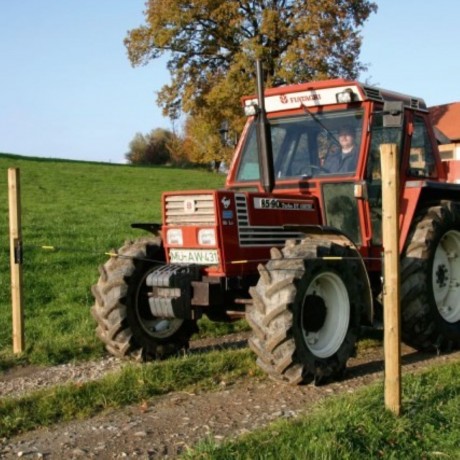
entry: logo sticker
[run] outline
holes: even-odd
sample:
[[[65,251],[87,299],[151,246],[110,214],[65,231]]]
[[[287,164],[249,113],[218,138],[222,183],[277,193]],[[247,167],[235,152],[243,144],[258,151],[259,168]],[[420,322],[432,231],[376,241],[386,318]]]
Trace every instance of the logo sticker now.
[[[191,199],[186,199],[184,202],[184,212],[187,213],[194,213],[196,205],[195,204],[195,200]]]
[[[227,209],[230,205],[231,204],[231,200],[229,198],[225,197],[223,197],[221,201],[221,202],[225,209]]]

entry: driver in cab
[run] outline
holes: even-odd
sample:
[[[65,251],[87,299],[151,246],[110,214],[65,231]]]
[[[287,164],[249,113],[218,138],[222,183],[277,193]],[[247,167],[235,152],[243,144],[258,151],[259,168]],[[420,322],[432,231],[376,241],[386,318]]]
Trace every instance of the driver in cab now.
[[[358,148],[355,143],[355,132],[352,126],[346,125],[341,127],[338,133],[338,140],[341,148],[334,152],[330,152],[326,157],[324,161],[323,168],[329,172],[327,173],[342,173],[353,172],[356,167],[358,156]]]

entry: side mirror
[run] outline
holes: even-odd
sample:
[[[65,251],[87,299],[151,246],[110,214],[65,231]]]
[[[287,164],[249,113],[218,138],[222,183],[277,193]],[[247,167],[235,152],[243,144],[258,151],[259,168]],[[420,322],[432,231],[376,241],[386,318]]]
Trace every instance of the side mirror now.
[[[383,128],[401,128],[403,124],[404,107],[402,101],[385,101],[383,109]]]

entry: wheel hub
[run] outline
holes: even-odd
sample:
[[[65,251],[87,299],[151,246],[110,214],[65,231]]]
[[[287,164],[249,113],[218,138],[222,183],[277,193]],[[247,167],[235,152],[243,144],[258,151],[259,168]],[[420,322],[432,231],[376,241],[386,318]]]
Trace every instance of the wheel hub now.
[[[327,314],[327,310],[326,305],[323,299],[317,295],[307,295],[305,299],[305,313],[303,316],[303,327],[305,331],[309,333],[314,332],[318,332],[324,325]]]
[[[326,358],[331,356],[339,350],[345,338],[348,329],[350,318],[350,304],[347,289],[343,281],[339,275],[331,271],[324,271],[316,276],[312,281],[307,290],[302,304],[301,323],[304,341],[310,351],[320,358]]]
[[[437,267],[435,275],[436,277],[436,283],[438,287],[438,288],[442,288],[446,286],[449,279],[448,272],[448,268],[444,265],[442,264]]]
[[[439,313],[444,320],[450,323],[460,321],[460,232],[454,230],[450,230],[441,239],[436,249],[433,262],[432,277],[432,282],[434,297]]]

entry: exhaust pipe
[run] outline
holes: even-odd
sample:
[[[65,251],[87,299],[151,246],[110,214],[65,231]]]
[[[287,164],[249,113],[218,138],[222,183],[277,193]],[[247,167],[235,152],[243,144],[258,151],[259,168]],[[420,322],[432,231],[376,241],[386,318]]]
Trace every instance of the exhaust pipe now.
[[[261,185],[266,193],[269,194],[273,191],[275,181],[273,161],[273,155],[271,139],[271,132],[265,109],[264,88],[264,78],[262,64],[260,60],[256,60],[256,67],[257,91],[258,102],[257,131],[258,155]]]

